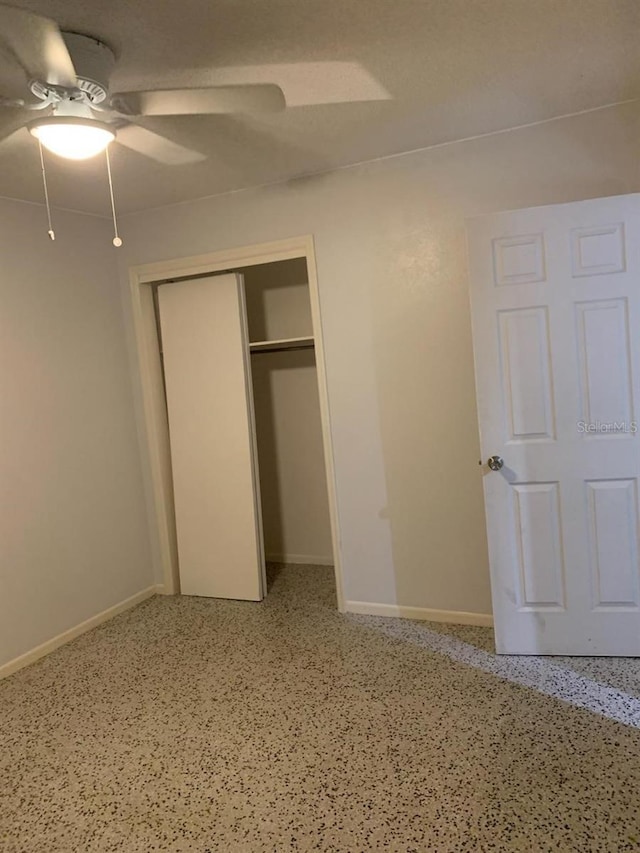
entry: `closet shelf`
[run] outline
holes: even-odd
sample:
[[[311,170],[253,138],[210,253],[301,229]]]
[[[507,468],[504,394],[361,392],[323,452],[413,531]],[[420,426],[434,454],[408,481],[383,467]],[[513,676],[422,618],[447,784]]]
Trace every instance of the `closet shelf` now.
[[[294,349],[305,349],[314,347],[314,340],[313,336],[308,336],[294,338],[275,340],[254,342],[250,342],[249,347],[251,353],[282,351]]]

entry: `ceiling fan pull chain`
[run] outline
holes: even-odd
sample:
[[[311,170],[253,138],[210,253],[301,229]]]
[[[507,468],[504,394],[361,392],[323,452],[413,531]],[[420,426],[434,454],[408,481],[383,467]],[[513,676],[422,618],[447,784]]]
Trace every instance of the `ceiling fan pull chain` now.
[[[48,236],[53,242],[55,239],[55,233],[52,226],[51,214],[48,191],[43,151],[41,143],[39,141],[39,150],[43,183],[45,201],[48,221]]]
[[[105,151],[106,160],[111,203],[114,232],[113,245],[116,247],[121,247],[123,242],[118,233],[115,205],[114,198],[109,152],[107,147]]]

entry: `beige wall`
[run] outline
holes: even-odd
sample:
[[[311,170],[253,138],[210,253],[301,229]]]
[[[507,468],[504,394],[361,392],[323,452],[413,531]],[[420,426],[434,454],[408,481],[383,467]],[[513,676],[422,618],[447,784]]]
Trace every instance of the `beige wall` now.
[[[251,341],[277,340],[295,337],[312,336],[313,330],[306,263],[305,258],[300,258],[268,264],[251,266],[238,271],[244,275],[249,336]]]
[[[332,547],[316,368],[313,350],[255,353],[251,358],[258,446],[265,551],[268,559],[313,563],[332,563]],[[254,266],[241,270],[244,277],[249,333],[251,341],[270,340],[313,335],[306,263],[303,258],[281,262]]]
[[[261,353],[252,355],[252,367],[266,558],[295,562],[332,564],[332,550],[325,466],[324,462],[317,377],[313,350]]]
[[[129,215],[122,224],[126,242],[121,258],[123,282],[128,264],[149,262],[312,233],[315,239],[324,331],[346,599],[450,610],[489,612],[490,595],[480,473],[466,266],[465,218],[486,212],[624,193],[638,190],[638,125],[635,106],[622,106],[260,189]]]
[[[140,465],[114,255],[108,222],[92,217],[54,211],[57,241],[48,242],[45,210],[36,205],[0,200],[0,458],[2,510],[0,514],[0,666],[144,589],[153,583]]]

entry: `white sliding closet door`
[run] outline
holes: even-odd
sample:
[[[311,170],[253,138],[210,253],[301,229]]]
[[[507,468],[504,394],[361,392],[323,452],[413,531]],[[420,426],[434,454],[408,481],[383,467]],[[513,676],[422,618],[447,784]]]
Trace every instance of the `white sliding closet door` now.
[[[181,590],[183,594],[239,599],[260,600],[263,596],[264,563],[254,440],[253,412],[242,277],[231,274],[165,284],[158,287],[158,296],[170,434]]]

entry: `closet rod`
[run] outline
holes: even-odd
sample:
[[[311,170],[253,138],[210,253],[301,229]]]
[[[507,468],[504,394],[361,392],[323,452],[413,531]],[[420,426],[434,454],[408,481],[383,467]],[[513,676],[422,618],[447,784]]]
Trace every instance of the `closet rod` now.
[[[314,349],[314,343],[307,343],[305,344],[300,344],[292,346],[284,346],[262,347],[259,349],[250,350],[252,355],[256,355],[261,353],[278,352],[292,351],[310,349]]]
[[[275,339],[250,342],[249,346],[251,353],[283,351],[294,349],[314,348],[314,340],[312,336],[301,336],[284,339]]]

